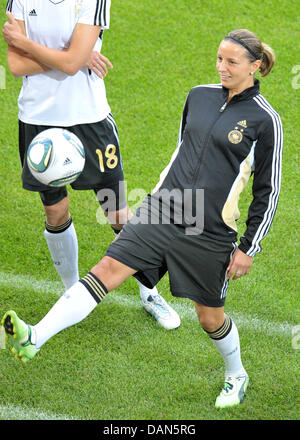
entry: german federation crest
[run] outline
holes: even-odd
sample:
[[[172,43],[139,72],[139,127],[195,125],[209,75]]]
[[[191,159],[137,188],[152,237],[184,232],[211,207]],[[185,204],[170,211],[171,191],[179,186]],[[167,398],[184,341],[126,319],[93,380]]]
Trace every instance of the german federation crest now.
[[[236,129],[229,132],[228,137],[229,141],[234,144],[237,144],[241,142],[243,138],[243,134],[238,130],[237,131]]]

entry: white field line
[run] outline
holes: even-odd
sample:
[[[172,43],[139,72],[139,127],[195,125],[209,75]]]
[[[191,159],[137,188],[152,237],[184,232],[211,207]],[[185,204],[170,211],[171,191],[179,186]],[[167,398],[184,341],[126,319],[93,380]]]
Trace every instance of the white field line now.
[[[43,280],[39,280],[31,276],[12,274],[0,271],[0,287],[8,287],[19,292],[23,290],[31,290],[40,294],[47,293],[53,294],[53,305],[58,296],[62,294],[64,290],[61,281],[52,282]],[[254,332],[263,333],[270,336],[279,335],[288,337],[292,337],[292,330],[294,325],[286,322],[280,323],[270,321],[248,314],[242,314],[238,312],[231,311],[229,314],[239,328],[244,328]],[[137,288],[136,292],[131,292],[127,295],[118,293],[117,291],[110,292],[103,300],[107,303],[114,303],[131,308],[140,308],[141,304]],[[172,299],[169,303],[178,313],[182,320],[193,320],[197,323],[197,317],[192,302],[188,300]],[[2,339],[0,333],[0,349]]]
[[[3,327],[1,325],[0,330],[0,349],[5,349],[5,332]]]
[[[55,414],[48,412],[43,411],[34,409],[35,408],[30,408],[26,406],[0,405],[0,420],[75,420],[68,416]]]

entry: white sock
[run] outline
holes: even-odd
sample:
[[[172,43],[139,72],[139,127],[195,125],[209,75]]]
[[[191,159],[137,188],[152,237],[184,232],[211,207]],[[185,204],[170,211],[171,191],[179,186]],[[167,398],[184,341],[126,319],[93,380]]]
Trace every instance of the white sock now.
[[[215,332],[209,334],[212,340],[218,351],[223,358],[225,363],[225,376],[232,374],[234,375],[239,374],[246,374],[245,370],[242,364],[240,352],[240,347],[239,336],[237,328],[234,322],[226,315],[225,321],[222,327]]]
[[[53,227],[46,225],[47,228],[44,233],[53,262],[58,273],[61,278],[66,289],[70,288],[75,283],[79,280],[78,265],[78,245],[76,232],[72,221],[71,219],[69,226],[61,232],[58,232],[60,227]],[[56,232],[49,232],[49,229]]]
[[[140,296],[142,300],[143,301],[147,301],[147,300],[150,295],[153,296],[157,295],[158,293],[156,286],[153,287],[155,288],[150,289],[143,285],[140,281],[136,280],[138,284],[140,291]]]
[[[36,348],[40,348],[50,338],[64,329],[73,325],[81,321],[92,312],[93,309],[97,306],[98,302],[93,297],[87,288],[81,282],[77,282],[68,290],[64,294],[54,305],[42,320],[36,325],[32,327],[34,333]]]

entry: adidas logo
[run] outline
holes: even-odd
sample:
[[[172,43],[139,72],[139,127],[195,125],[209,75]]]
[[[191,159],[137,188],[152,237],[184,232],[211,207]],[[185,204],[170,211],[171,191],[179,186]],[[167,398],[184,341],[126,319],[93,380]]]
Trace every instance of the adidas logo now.
[[[63,164],[64,165],[62,166],[67,165],[73,162],[67,157],[64,162]]]
[[[242,120],[244,121],[238,121],[240,122],[236,123],[244,128],[247,128],[247,124],[246,120]]]
[[[29,14],[29,16],[37,16],[37,14],[34,8]]]

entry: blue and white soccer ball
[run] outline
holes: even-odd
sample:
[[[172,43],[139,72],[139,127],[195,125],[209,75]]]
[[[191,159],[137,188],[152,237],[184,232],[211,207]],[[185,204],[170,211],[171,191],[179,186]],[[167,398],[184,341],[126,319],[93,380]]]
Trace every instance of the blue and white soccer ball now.
[[[50,128],[40,133],[34,138],[29,146],[27,153],[27,160],[28,166],[32,174],[39,182],[52,187],[62,187],[75,181],[81,173],[85,164],[85,150],[79,138],[71,132],[62,128]]]

